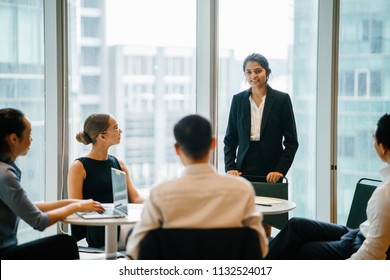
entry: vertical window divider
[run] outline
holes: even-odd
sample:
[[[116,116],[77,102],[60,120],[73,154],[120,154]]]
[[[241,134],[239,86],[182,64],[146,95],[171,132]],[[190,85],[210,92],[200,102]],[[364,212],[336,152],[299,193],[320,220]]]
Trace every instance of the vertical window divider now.
[[[337,3],[338,0],[319,0],[318,13],[318,52],[317,75],[317,111],[316,154],[316,219],[324,221],[328,221],[333,220],[333,217],[335,201],[334,196],[334,169],[335,155],[333,154],[335,142],[334,132],[335,120],[337,120],[336,112],[334,110],[335,89],[337,89],[337,83],[335,84],[337,77],[337,57],[334,52],[333,48],[335,45],[335,30],[337,22],[334,20]]]
[[[218,0],[197,0],[197,18],[196,59],[196,112],[201,115],[209,119],[212,125],[214,136],[218,135],[218,113],[217,109],[218,101],[218,61],[219,57],[218,36]],[[215,149],[211,159],[212,164],[217,168],[217,149]]]
[[[68,123],[67,100],[67,87],[68,81],[67,76],[67,0],[60,0],[58,1],[44,1],[44,33],[45,41],[44,45],[45,61],[45,152],[45,200],[50,201],[64,198],[66,189],[66,180],[68,165]],[[54,229],[49,228],[46,232],[47,235],[55,234]],[[61,224],[57,224],[57,232],[62,231]]]
[[[331,119],[332,127],[331,134],[332,138],[331,147],[331,162],[334,167],[331,171],[331,175],[330,194],[331,197],[330,202],[330,221],[337,224],[337,153],[338,149],[337,142],[338,137],[337,133],[338,113],[338,77],[339,45],[339,34],[340,12],[340,0],[334,0],[333,11],[333,16],[332,57],[332,90],[331,94],[332,98],[331,111]]]

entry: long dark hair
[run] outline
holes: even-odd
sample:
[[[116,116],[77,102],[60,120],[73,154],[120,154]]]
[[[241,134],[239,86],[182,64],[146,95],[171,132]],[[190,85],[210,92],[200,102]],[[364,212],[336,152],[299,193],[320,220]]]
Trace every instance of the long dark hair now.
[[[14,133],[20,138],[22,134],[26,127],[23,121],[24,115],[21,111],[16,109],[10,108],[4,108],[0,110],[0,152],[9,152],[10,147],[8,141],[6,140],[7,136]]]

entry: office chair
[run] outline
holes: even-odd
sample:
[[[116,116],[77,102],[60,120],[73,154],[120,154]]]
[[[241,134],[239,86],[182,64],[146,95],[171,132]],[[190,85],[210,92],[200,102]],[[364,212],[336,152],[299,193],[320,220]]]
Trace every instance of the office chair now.
[[[350,228],[358,228],[360,224],[366,220],[367,216],[366,212],[367,204],[372,194],[381,181],[376,179],[362,178],[357,183],[347,220],[346,226]]]
[[[284,177],[276,183],[266,183],[266,176],[255,176],[243,175],[243,177],[250,181],[254,189],[257,196],[263,196],[279,198],[288,200],[288,181],[286,177]],[[271,226],[278,229],[282,229],[287,222],[289,218],[288,212],[283,214],[264,216],[263,223]]]
[[[262,259],[262,255],[260,247],[259,235],[255,230],[248,227],[240,228],[197,229],[167,229],[159,228],[149,232],[141,242],[140,245],[139,259],[144,260],[207,260]]]

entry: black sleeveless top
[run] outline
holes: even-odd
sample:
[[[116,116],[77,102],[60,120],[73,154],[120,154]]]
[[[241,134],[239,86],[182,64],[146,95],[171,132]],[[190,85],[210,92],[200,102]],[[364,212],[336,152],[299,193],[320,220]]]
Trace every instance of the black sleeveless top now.
[[[121,170],[120,165],[118,161],[114,156],[108,155],[108,160],[95,160],[87,157],[83,157],[76,159],[80,161],[83,165],[86,172],[86,177],[83,184],[83,199],[93,199],[102,203],[113,203],[113,196],[111,178],[111,167]]]
[[[111,167],[121,170],[120,164],[114,156],[108,155],[108,160],[95,160],[90,158],[84,157],[77,158],[83,165],[86,172],[86,177],[83,184],[83,199],[92,199],[104,203],[113,203],[113,195],[111,177]],[[72,225],[72,236],[79,240],[85,237],[89,246],[97,248],[103,247],[105,244],[105,231],[104,227],[80,226]]]

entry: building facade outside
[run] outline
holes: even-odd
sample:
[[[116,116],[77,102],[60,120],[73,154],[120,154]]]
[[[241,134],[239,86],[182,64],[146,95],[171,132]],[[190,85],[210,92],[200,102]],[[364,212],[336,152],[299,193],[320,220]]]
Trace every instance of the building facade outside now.
[[[362,177],[379,178],[378,169],[384,165],[377,157],[373,144],[373,131],[378,120],[385,112],[390,113],[390,82],[388,78],[390,74],[390,17],[390,2],[385,0],[376,0],[368,2],[363,0],[341,0],[340,7],[339,66],[337,132],[337,155],[338,219],[341,223],[345,224],[350,205],[357,181]]]
[[[33,140],[28,156],[18,158],[16,163],[22,171],[21,185],[27,190],[29,197],[32,201],[44,200],[45,191],[45,120],[45,97],[44,80],[44,39],[43,16],[43,1],[37,0],[32,1],[20,0],[13,1],[5,0],[0,0],[0,36],[1,40],[0,47],[0,108],[10,107],[19,109],[24,112],[31,122],[33,130],[32,135]],[[34,231],[22,221],[19,226],[18,237],[20,242],[37,238],[42,236],[42,232]]]

